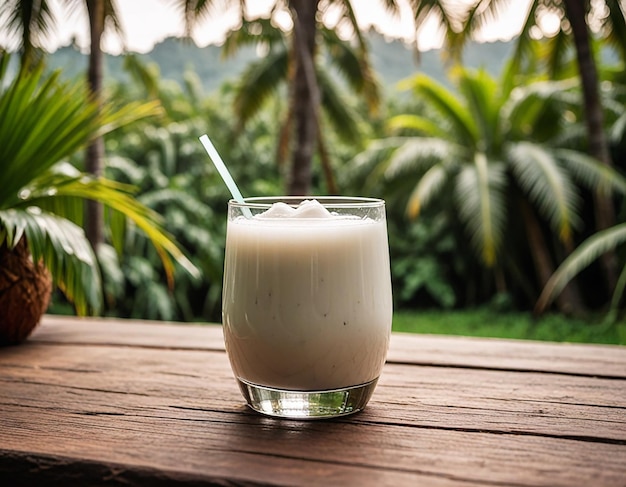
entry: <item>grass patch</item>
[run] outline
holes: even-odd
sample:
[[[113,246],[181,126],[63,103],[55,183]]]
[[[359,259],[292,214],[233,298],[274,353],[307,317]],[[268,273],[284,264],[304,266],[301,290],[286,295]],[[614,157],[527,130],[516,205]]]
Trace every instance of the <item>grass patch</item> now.
[[[398,310],[393,315],[393,330],[400,332],[487,337],[567,342],[615,344],[626,345],[626,321],[612,324],[603,323],[601,316],[594,320],[573,319],[556,314],[547,315],[539,319],[534,319],[530,313],[514,312],[500,312],[487,309],[455,311],[425,310]]]

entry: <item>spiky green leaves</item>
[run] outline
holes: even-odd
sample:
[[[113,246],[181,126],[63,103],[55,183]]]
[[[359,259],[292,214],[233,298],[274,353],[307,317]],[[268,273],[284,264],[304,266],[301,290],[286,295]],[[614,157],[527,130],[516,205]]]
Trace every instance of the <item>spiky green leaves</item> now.
[[[112,215],[110,231],[113,244],[120,250],[125,227],[131,222],[146,234],[161,258],[169,281],[173,278],[175,261],[195,275],[197,271],[161,226],[159,216],[132,197],[132,188],[112,181],[83,174],[67,163],[57,164],[86,145],[94,137],[141,118],[159,113],[158,105],[131,103],[118,110],[109,104],[102,109],[89,98],[86,84],[82,82],[68,83],[59,81],[58,75],[44,76],[41,68],[27,74],[23,72],[11,80],[7,79],[8,54],[0,56],[0,177],[3,185],[0,194],[0,242],[12,248],[24,235],[34,259],[41,259],[51,272],[55,282],[75,304],[77,311],[82,314],[98,310],[101,304],[99,276],[95,258],[81,228],[85,199],[102,202]]]
[[[68,220],[53,214],[43,212],[39,207],[31,206],[24,209],[16,209],[0,210],[0,242],[4,242],[10,250],[14,248],[21,238],[25,237],[31,254],[35,262],[43,261],[53,277],[54,282],[74,304],[78,314],[83,315],[100,309],[102,297],[99,291],[101,286],[99,270],[91,247],[81,227]]]
[[[400,114],[389,121],[389,128],[404,135],[372,143],[367,151],[356,158],[354,167],[374,175],[369,180],[383,179],[391,185],[400,180],[404,189],[411,180],[413,185],[407,204],[407,215],[417,217],[424,207],[434,201],[455,202],[458,216],[464,226],[474,248],[485,265],[493,267],[502,251],[507,216],[515,199],[504,197],[513,191],[525,198],[562,241],[571,243],[572,232],[580,222],[580,186],[607,192],[626,192],[626,179],[615,171],[581,152],[559,147],[560,135],[567,124],[567,114],[577,99],[570,91],[577,88],[570,82],[542,82],[511,90],[484,72],[459,68],[454,74],[459,90],[455,92],[424,76],[417,76],[406,83],[423,106],[420,113]]]

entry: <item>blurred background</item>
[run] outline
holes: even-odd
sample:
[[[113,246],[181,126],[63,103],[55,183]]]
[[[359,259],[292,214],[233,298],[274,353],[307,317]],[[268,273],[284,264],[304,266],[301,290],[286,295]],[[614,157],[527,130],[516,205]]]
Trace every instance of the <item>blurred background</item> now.
[[[89,207],[76,218],[97,254],[98,282],[86,276],[80,284],[103,297],[94,313],[106,316],[177,321],[219,322],[228,192],[197,139],[207,132],[245,195],[336,194],[382,197],[387,203],[396,331],[405,331],[626,344],[625,298],[626,186],[626,3],[622,0],[432,0],[116,1],[110,0],[4,1],[0,7],[0,43],[5,67],[0,84],[8,101],[9,84],[40,69],[43,83],[51,75],[56,83],[85,83],[89,94],[101,106],[134,107],[151,102],[151,109],[103,135],[95,128],[86,146],[54,162],[65,162],[83,173],[125,185],[136,200],[159,215],[159,223],[199,272],[175,263],[170,280],[158,250],[137,227],[125,222],[122,239],[113,236],[118,220],[115,212]],[[62,285],[54,289],[48,312],[72,314],[76,312]],[[40,132],[54,142],[55,120],[48,120]],[[5,136],[15,141],[20,132],[4,126]]]

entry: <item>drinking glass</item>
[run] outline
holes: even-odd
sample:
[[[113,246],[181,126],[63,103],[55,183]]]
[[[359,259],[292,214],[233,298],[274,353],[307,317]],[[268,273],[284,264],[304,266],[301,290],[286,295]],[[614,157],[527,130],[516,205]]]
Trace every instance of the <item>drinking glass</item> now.
[[[222,312],[225,343],[232,369],[246,402],[253,410],[270,416],[305,419],[337,417],[363,410],[372,395],[386,358],[392,322],[392,299],[388,241],[384,200],[356,197],[314,197],[328,211],[322,215],[316,209],[293,215],[283,210],[298,207],[306,199],[301,197],[256,198],[229,202],[225,258]],[[266,213],[277,202],[282,210]]]

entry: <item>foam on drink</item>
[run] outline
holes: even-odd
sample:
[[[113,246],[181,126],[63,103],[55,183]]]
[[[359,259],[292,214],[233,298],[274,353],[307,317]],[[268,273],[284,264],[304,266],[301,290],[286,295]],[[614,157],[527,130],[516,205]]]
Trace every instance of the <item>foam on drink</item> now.
[[[378,377],[386,357],[392,315],[388,246],[385,220],[334,215],[314,199],[294,208],[283,203],[276,203],[266,212],[251,218],[240,217],[228,222],[223,302],[223,315],[225,340],[234,373],[240,378],[259,385],[294,390],[322,390],[352,386],[368,382]]]
[[[275,203],[266,211],[256,216],[256,218],[261,219],[286,218],[332,218],[333,216],[325,207],[316,200],[305,200],[295,207],[282,202]]]

